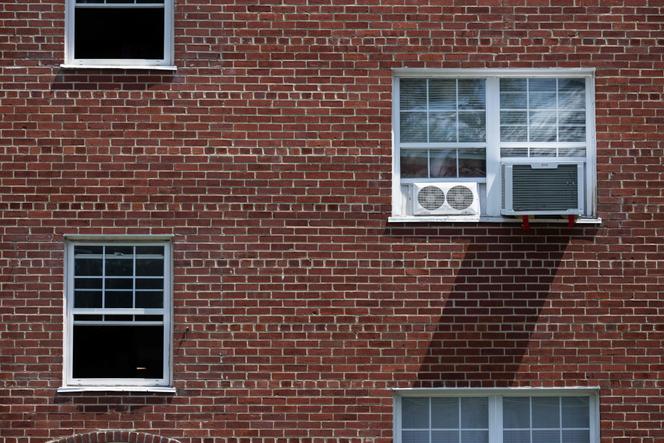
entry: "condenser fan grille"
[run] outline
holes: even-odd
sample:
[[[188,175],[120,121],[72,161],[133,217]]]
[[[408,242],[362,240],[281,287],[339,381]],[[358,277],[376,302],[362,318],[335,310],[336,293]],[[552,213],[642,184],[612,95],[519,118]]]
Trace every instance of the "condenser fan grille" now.
[[[433,211],[439,208],[443,205],[445,201],[445,197],[444,193],[440,188],[433,186],[427,186],[418,191],[417,198],[420,205],[427,210]]]
[[[463,210],[469,208],[473,204],[474,198],[473,192],[467,187],[462,186],[454,186],[448,191],[447,196],[447,202],[450,206],[456,210]]]

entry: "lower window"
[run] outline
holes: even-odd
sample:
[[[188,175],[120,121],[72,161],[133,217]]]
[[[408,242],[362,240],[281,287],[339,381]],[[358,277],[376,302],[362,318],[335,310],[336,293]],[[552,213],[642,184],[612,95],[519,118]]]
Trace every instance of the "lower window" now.
[[[461,396],[456,390],[431,391],[401,391],[395,399],[395,441],[403,443],[598,443],[598,412],[596,392],[572,390],[519,390],[514,391],[476,390],[464,392]]]
[[[121,386],[169,386],[170,379],[170,243],[102,243],[72,242],[67,245],[66,325],[66,368],[65,385],[72,386],[110,387]]]

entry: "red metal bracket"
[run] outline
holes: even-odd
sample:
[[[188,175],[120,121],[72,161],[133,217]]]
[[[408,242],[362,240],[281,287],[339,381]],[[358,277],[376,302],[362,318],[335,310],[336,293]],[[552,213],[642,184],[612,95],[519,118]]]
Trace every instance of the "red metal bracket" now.
[[[530,228],[529,220],[529,216],[527,215],[523,215],[522,218],[522,222],[521,226],[524,231],[528,231]]]

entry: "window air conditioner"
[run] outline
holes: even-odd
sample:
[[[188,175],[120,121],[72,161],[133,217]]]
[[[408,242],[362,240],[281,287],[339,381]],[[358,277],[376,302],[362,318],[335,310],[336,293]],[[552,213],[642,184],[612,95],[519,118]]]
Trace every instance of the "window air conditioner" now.
[[[502,163],[503,204],[501,213],[505,215],[582,215],[584,211],[584,162],[526,162],[522,163]]]
[[[472,219],[479,220],[480,214],[480,203],[478,191],[478,184],[473,182],[446,182],[444,183],[414,183],[412,186],[413,215],[420,216],[431,216],[440,215],[458,217],[463,217],[463,219]]]

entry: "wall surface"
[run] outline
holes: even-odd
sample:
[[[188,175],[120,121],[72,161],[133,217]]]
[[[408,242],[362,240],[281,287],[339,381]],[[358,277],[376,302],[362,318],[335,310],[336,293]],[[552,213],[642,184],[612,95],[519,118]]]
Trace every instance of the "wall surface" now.
[[[0,3],[0,370],[0,436],[6,443],[39,442],[102,429],[133,429],[187,442],[262,441],[291,437],[307,441],[389,441],[392,437],[392,387],[600,386],[602,442],[651,443],[664,440],[664,302],[660,293],[664,280],[664,90],[664,2],[631,0],[317,1],[177,0],[175,20],[176,72],[63,69],[64,0],[25,0]],[[406,67],[455,68],[596,67],[599,226],[534,225],[528,232],[509,224],[389,224],[391,185],[391,69]],[[174,234],[174,375],[177,394],[56,394],[62,382],[64,236],[68,234]]]

